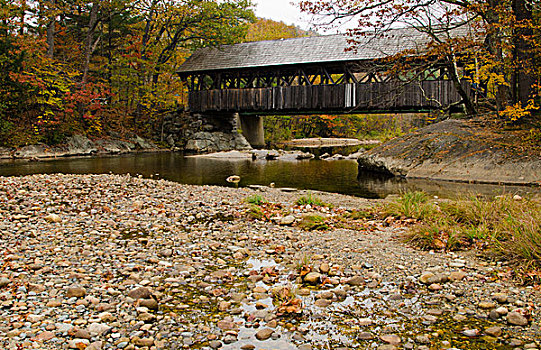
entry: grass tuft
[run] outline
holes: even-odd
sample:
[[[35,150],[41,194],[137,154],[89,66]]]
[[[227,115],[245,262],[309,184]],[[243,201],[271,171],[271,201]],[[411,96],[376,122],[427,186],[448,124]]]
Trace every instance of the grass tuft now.
[[[259,206],[266,202],[266,201],[262,196],[258,194],[255,194],[246,198],[247,203]]]
[[[303,229],[308,231],[317,230],[326,230],[329,228],[325,221],[325,218],[319,215],[307,215],[302,218],[302,219],[298,224],[299,227]]]
[[[492,199],[482,199],[475,197],[441,201],[430,200],[426,194],[419,192],[404,193],[397,201],[386,205],[384,210],[387,214],[417,219],[421,222],[411,229],[409,235],[409,240],[422,248],[454,250],[470,247],[487,248],[497,253],[511,261],[541,268],[541,204],[535,201],[506,195],[499,196]]]
[[[306,195],[301,196],[296,202],[297,205],[309,205],[314,206],[327,207],[331,208],[332,206],[331,204],[324,202],[318,197],[314,195],[313,196],[311,191],[308,191]]]

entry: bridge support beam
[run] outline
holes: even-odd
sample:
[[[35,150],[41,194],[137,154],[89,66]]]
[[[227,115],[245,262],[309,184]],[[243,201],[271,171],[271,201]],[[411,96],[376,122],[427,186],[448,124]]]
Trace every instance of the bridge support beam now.
[[[263,116],[243,115],[239,116],[242,133],[246,139],[250,144],[254,148],[261,148],[265,146],[263,118]]]

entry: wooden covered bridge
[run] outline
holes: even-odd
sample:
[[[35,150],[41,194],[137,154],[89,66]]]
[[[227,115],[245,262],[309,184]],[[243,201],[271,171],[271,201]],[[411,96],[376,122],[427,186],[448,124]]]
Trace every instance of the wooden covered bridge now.
[[[344,35],[319,36],[280,40],[245,43],[197,50],[178,70],[179,76],[189,85],[189,110],[193,113],[228,115],[235,113],[240,114],[243,132],[250,143],[257,146],[264,144],[263,136],[262,115],[293,114],[395,112],[419,112],[443,108],[462,101],[453,84],[446,76],[444,68],[437,66],[425,71],[416,73],[414,78],[387,75],[388,66],[382,63],[385,58],[404,51],[419,52],[430,40],[428,36],[413,28],[391,30],[384,36],[366,36],[355,51],[349,50],[348,38]],[[454,35],[466,35],[457,31]]]

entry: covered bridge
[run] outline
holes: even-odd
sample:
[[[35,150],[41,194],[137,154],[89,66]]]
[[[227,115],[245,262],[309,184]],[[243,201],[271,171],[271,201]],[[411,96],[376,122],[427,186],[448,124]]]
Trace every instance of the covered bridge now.
[[[197,50],[178,70],[179,76],[187,82],[189,90],[189,110],[195,113],[238,113],[242,116],[255,116],[285,114],[386,112],[391,111],[422,111],[449,106],[461,100],[451,81],[447,79],[443,68],[437,67],[418,73],[412,82],[405,77],[387,75],[388,66],[384,64],[384,59],[404,51],[421,52],[430,40],[429,36],[413,28],[389,30],[384,36],[366,35],[355,50],[349,50],[350,44],[346,35],[314,36],[283,40],[252,42]],[[466,35],[465,29],[456,29],[452,36]],[[243,126],[243,130],[261,127],[250,125]]]

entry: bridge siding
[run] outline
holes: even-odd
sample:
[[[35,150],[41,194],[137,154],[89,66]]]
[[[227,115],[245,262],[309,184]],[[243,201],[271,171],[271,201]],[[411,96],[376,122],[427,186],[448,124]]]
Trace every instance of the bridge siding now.
[[[461,100],[450,80],[428,80],[420,82],[425,93],[425,97],[417,84],[402,85],[405,82],[392,82],[328,85],[304,85],[283,87],[212,90],[190,91],[189,96],[189,105],[192,112],[260,112],[269,113],[274,112],[297,112],[318,110],[322,112],[328,111],[342,111],[346,112],[354,107],[356,112],[375,110],[402,110],[439,108],[439,104],[426,98],[435,99],[443,106],[448,106]]]

